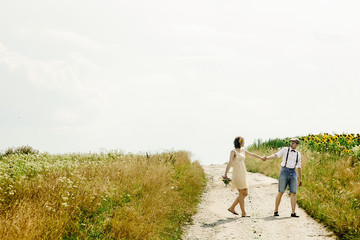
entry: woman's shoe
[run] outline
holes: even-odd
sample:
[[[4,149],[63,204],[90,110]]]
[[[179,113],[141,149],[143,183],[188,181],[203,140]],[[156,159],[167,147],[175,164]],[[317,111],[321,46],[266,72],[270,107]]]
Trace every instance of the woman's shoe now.
[[[236,211],[228,209],[228,211],[234,214],[235,215],[239,215]]]

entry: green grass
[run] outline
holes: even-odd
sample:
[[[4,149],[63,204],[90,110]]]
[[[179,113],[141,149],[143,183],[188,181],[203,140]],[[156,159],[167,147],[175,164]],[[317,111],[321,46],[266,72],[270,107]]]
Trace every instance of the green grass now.
[[[191,221],[191,216],[196,212],[196,208],[205,185],[205,174],[199,163],[190,160],[190,154],[183,151],[154,154],[126,154],[115,152],[96,154],[68,154],[60,155],[40,154],[36,152],[26,153],[11,151],[1,157],[0,164],[0,239],[181,239],[183,225]]]

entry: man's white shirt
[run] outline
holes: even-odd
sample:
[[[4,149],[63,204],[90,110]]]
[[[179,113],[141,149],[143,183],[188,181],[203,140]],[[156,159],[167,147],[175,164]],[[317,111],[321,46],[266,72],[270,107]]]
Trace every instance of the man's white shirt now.
[[[297,155],[298,153],[298,162],[296,166],[296,168],[301,168],[301,153],[296,150],[292,151],[291,146],[290,149],[286,166],[288,168],[295,168],[296,161]],[[283,158],[281,165],[283,167],[285,166],[286,158],[289,147],[284,147],[278,152],[274,154],[278,157],[276,158],[278,158],[282,156]]]

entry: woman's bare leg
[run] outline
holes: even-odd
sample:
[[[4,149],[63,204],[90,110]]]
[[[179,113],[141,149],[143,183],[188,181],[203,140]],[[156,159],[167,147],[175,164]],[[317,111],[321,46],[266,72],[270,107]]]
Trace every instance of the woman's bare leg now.
[[[241,197],[237,197],[231,206],[228,210],[233,213],[236,214],[237,214],[235,210],[236,205],[239,203],[239,198]]]
[[[236,206],[239,202],[239,198],[241,197],[237,197],[229,209],[234,210]]]
[[[244,203],[244,199],[248,194],[248,189],[238,189],[240,195],[239,198],[239,202],[242,213],[242,216],[246,216],[246,213]]]

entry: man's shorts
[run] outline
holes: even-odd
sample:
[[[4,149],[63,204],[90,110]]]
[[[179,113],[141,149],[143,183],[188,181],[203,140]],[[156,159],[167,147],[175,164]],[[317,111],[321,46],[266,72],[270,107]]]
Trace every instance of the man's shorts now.
[[[291,169],[283,167],[282,167],[280,173],[278,183],[278,191],[282,193],[284,193],[286,189],[287,186],[289,186],[290,193],[296,193],[297,191],[297,174],[294,167],[294,169]]]

